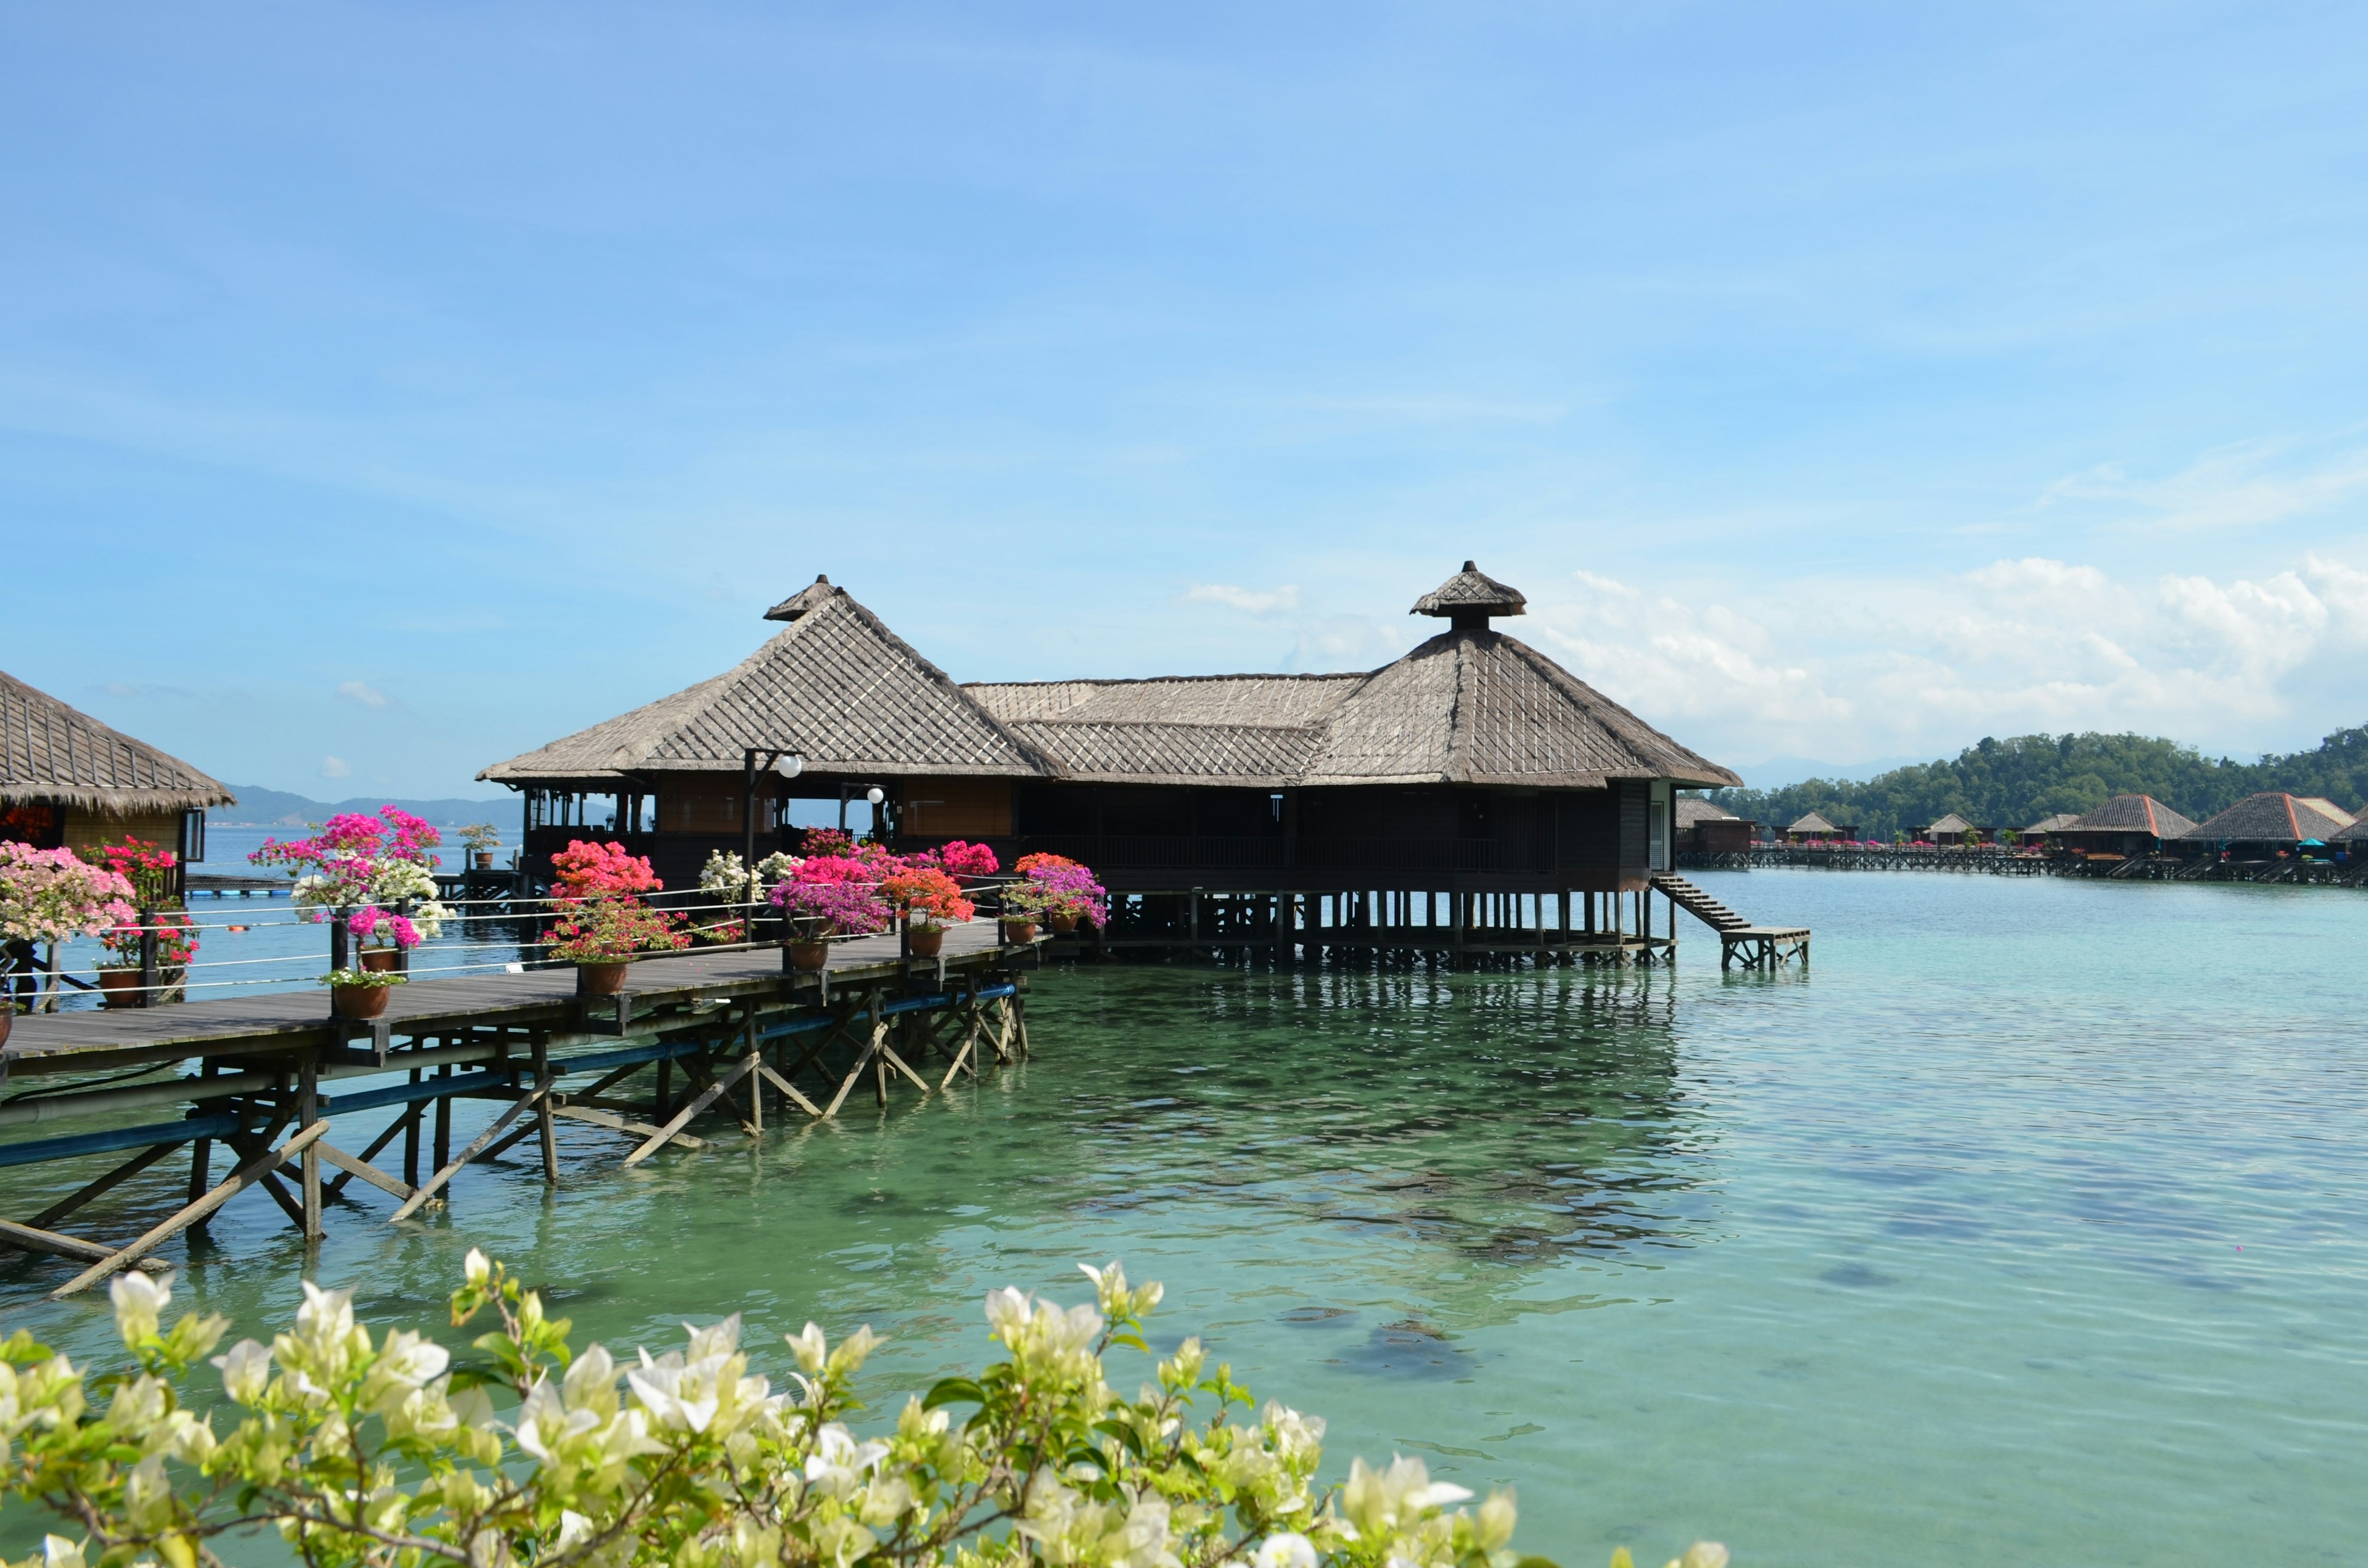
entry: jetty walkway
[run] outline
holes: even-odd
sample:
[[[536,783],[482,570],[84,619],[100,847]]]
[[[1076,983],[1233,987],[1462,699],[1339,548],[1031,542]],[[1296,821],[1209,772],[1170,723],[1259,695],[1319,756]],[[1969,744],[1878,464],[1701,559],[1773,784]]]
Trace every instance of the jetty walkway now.
[[[768,1110],[831,1119],[866,1080],[883,1108],[894,1082],[926,1096],[1029,1053],[1023,996],[1042,943],[1008,944],[994,921],[950,927],[939,957],[908,958],[894,935],[835,942],[824,971],[793,971],[778,946],[658,956],[636,961],[620,995],[578,996],[574,970],[539,970],[416,982],[393,989],[384,1017],[365,1022],[330,1018],[324,992],[283,992],[153,1007],[17,1016],[0,1061],[0,1166],[128,1155],[39,1214],[0,1221],[0,1243],[88,1265],[51,1294],[66,1296],[133,1265],[251,1187],[261,1187],[311,1241],[323,1235],[324,1205],[358,1181],[393,1199],[395,1222],[440,1199],[463,1168],[536,1138],[546,1184],[558,1185],[554,1124],[564,1119],[617,1133],[630,1166],[666,1145],[702,1146],[689,1129],[702,1113],[732,1112],[750,1137],[761,1136]],[[100,1243],[52,1228],[186,1149],[186,1203],[168,1219],[129,1242]],[[505,1108],[463,1150],[450,1149],[453,1103],[490,1099]],[[328,1141],[336,1118],[397,1111],[358,1153]],[[59,1135],[18,1135],[34,1127],[75,1119],[99,1127]],[[130,1113],[179,1108],[176,1119],[123,1124]],[[226,1179],[211,1179],[215,1144],[233,1162]]]

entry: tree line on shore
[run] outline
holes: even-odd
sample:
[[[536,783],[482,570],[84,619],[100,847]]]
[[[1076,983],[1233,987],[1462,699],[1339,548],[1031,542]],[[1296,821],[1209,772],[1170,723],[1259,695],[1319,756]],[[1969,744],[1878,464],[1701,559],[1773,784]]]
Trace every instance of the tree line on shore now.
[[[1709,792],[1728,812],[1779,828],[1813,811],[1871,837],[1911,836],[1952,811],[1984,828],[2019,829],[2056,813],[2084,814],[2117,794],[2144,793],[2199,822],[2252,793],[2270,791],[2325,797],[2351,811],[2368,800],[2368,725],[2338,730],[2312,750],[2266,755],[2251,763],[2211,757],[2169,738],[2093,733],[1984,738],[1954,757],[1892,769],[1864,781],[1815,778],[1772,790],[1732,789]]]

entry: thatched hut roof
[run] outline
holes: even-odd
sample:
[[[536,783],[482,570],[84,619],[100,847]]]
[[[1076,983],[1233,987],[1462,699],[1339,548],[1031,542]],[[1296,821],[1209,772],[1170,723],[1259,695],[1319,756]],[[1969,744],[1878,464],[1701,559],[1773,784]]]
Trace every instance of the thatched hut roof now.
[[[2362,814],[2351,824],[2328,838],[2330,843],[2340,841],[2353,844],[2368,841],[2368,814]]]
[[[2183,836],[2196,827],[2193,822],[2146,794],[2123,794],[2114,796],[2104,804],[2073,820],[2063,831],[2076,833],[2118,833],[2145,835],[2166,840]]]
[[[1811,812],[1791,824],[1785,831],[1789,833],[1836,833],[1841,830],[1817,812]]]
[[[1474,562],[1466,561],[1458,574],[1418,599],[1408,613],[1452,619],[1462,624],[1464,617],[1516,616],[1525,614],[1525,597],[1517,590],[1477,571]]]
[[[2048,816],[2020,831],[2023,836],[2041,836],[2066,831],[2079,820],[2074,813],[2059,812]]]
[[[1699,797],[1681,796],[1675,801],[1674,810],[1676,824],[1680,828],[1690,827],[1706,822],[1744,820],[1714,802]]]
[[[1927,836],[1937,836],[1942,834],[1963,834],[1977,831],[1974,824],[1959,814],[1952,812],[1932,823],[1924,830]]]
[[[51,804],[115,815],[153,814],[236,803],[224,785],[177,758],[128,736],[62,701],[0,671],[0,805]]]
[[[790,624],[734,670],[484,770],[479,778],[506,783],[610,788],[634,775],[739,770],[746,746],[794,749],[813,771],[884,776],[1038,776],[1052,770],[1046,760],[846,592],[822,579],[767,614]]]
[[[1597,788],[1614,780],[1668,780],[1700,788],[1740,784],[1737,776],[1683,747],[1522,642],[1486,629],[1486,614],[1519,612],[1520,593],[1467,571],[1427,598],[1455,604],[1456,625],[1372,673],[955,685],[848,595],[822,579],[768,613],[790,626],[734,671],[483,771],[486,780],[602,789],[649,772],[738,769],[744,746],[795,746],[814,771],[885,776],[1013,776],[1121,783],[1224,784],[1252,789],[1390,783]]]
[[[2192,828],[2186,835],[2190,840],[2296,844],[2305,839],[2330,840],[2351,824],[2335,820],[2290,794],[2264,791],[2248,797]]]
[[[2301,804],[2311,807],[2325,816],[2348,825],[2356,821],[2356,813],[2350,812],[2334,801],[2323,797],[2296,797]]]

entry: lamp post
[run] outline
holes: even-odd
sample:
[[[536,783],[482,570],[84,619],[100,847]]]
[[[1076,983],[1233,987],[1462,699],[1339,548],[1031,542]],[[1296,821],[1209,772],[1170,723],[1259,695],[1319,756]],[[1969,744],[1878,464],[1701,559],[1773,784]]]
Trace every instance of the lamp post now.
[[[842,783],[839,788],[838,830],[842,833],[847,832],[847,811],[850,801],[859,790],[864,799],[876,809],[885,801],[885,790],[878,785],[866,786]]]
[[[744,845],[743,869],[746,878],[747,909],[746,936],[753,940],[757,901],[754,811],[757,780],[762,756],[762,767],[778,773],[782,779],[793,779],[803,772],[803,756],[794,749],[784,746],[772,748],[752,747],[744,748],[744,799],[743,802]]]

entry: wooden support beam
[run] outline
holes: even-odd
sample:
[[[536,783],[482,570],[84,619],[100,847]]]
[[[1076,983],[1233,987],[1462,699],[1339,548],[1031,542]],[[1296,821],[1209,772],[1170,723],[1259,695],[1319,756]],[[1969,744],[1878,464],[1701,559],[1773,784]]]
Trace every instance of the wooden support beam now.
[[[40,1228],[0,1220],[0,1241],[27,1251],[67,1257],[86,1263],[103,1260],[110,1256],[110,1248]],[[162,1271],[167,1267],[159,1261],[142,1259],[137,1266],[147,1272]]]
[[[424,1107],[420,1102],[409,1106],[368,1145],[359,1158],[365,1165],[373,1160],[407,1125],[413,1128],[412,1142],[416,1143],[416,1120]],[[360,1173],[342,1166],[342,1174],[328,1185],[325,1195],[334,1199]],[[397,1196],[406,1196],[413,1183],[406,1178],[404,1183],[404,1192]],[[324,1143],[324,1158],[327,1147]]]
[[[301,1130],[284,1143],[245,1164],[222,1184],[124,1248],[115,1252],[51,1293],[50,1299],[58,1300],[75,1294],[132,1264],[154,1248],[215,1210],[248,1187],[262,1181],[291,1153],[303,1152],[329,1130],[326,1121],[317,1121]]]
[[[546,1031],[538,1028],[532,1037],[531,1062],[536,1089],[540,1091],[536,1115],[544,1182],[547,1187],[558,1186],[558,1167],[550,1090],[554,1080],[549,1061]]]
[[[127,1161],[39,1213],[28,1223],[29,1229],[45,1230],[122,1182],[153,1165],[182,1145],[176,1144],[159,1144],[142,1151]]]
[[[659,1127],[606,1111],[572,1103],[553,1107],[554,1117],[582,1121],[609,1130],[630,1133],[639,1137],[652,1136],[661,1131]],[[686,1148],[704,1148],[705,1142],[684,1131],[674,1135],[674,1142]]]
[[[344,1181],[358,1177],[401,1199],[409,1198],[414,1189],[411,1186],[380,1171],[364,1158],[357,1158],[321,1140],[313,1145],[324,1160],[345,1173],[338,1185],[342,1186]]]
[[[306,1242],[316,1242],[323,1237],[322,1215],[321,1161],[318,1140],[308,1142],[301,1154],[301,1181],[302,1195],[302,1231]],[[297,1119],[300,1125],[310,1126],[318,1121],[318,1065],[316,1054],[308,1052],[299,1063]]]
[[[494,1142],[509,1124],[547,1099],[550,1090],[541,1088],[513,1103],[458,1157],[442,1165],[429,1180],[416,1188],[390,1219],[390,1224],[410,1217]],[[437,1102],[439,1108],[450,1106],[449,1097]]]
[[[824,1115],[823,1110],[769,1065],[760,1062],[757,1070],[780,1092],[794,1101],[811,1115],[818,1119]]]
[[[640,1163],[674,1137],[699,1113],[759,1064],[759,1059],[753,1054],[745,1058],[727,1074],[712,1082],[643,1143],[626,1158],[623,1165],[630,1167]]]

